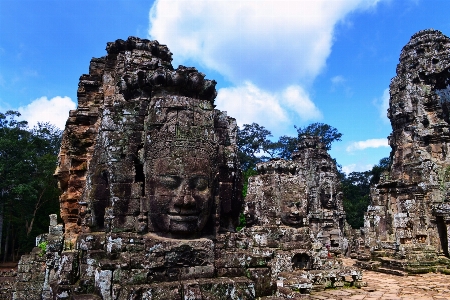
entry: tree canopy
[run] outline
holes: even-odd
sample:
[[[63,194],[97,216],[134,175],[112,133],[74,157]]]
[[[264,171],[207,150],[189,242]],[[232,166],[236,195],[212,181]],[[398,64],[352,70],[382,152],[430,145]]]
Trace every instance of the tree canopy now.
[[[255,167],[257,163],[273,158],[277,158],[290,159],[292,154],[297,148],[298,143],[306,136],[320,136],[327,150],[331,150],[331,144],[336,141],[340,141],[342,136],[337,129],[327,124],[321,123],[313,123],[305,127],[298,128],[297,126],[293,126],[297,129],[297,137],[286,136],[286,135],[279,137],[278,141],[274,142],[269,139],[273,134],[264,127],[254,123],[251,124],[244,124],[243,127],[238,129],[237,145],[239,150],[239,156],[241,167],[245,170]]]
[[[3,259],[13,259],[22,253],[30,251],[34,244],[35,235],[48,231],[48,214],[59,212],[59,191],[53,174],[56,167],[57,155],[60,146],[61,130],[47,123],[42,123],[33,128],[28,128],[26,121],[18,121],[19,113],[15,111],[9,111],[0,114],[0,238],[1,244],[0,251],[3,255]]]
[[[239,151],[239,158],[241,165],[241,167],[245,170],[255,167],[258,162],[266,160],[273,147],[273,143],[267,138],[272,136],[271,132],[264,127],[254,123],[251,124],[244,124],[242,129],[238,128],[237,144]]]
[[[360,172],[352,172],[346,176],[344,173],[341,177],[342,190],[344,195],[343,203],[346,214],[347,222],[354,228],[361,228],[364,224],[364,214],[367,210],[370,200],[370,186],[378,183],[383,172],[389,169],[390,163],[390,157],[386,157],[381,159],[377,165],[374,165],[370,171]]]
[[[298,135],[298,139],[301,140],[305,136],[317,136],[321,137],[321,141],[325,146],[326,150],[331,150],[331,144],[336,141],[341,141],[342,134],[335,128],[327,124],[321,123],[313,123],[307,126],[299,128],[295,127],[297,130]]]

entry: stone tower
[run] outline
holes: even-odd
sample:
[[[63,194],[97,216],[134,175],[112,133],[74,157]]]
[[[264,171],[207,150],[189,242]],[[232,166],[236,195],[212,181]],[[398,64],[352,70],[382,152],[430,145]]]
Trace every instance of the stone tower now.
[[[239,299],[253,298],[254,290],[252,281],[244,277],[215,279],[215,242],[220,234],[235,230],[242,205],[241,186],[241,175],[237,159],[236,136],[237,128],[235,120],[215,108],[215,81],[204,79],[205,75],[192,68],[180,66],[175,70],[171,64],[171,54],[167,47],[154,41],[132,37],[107,44],[105,57],[91,59],[89,74],[79,77],[77,110],[71,111],[64,131],[56,174],[62,193],[60,200],[61,216],[64,222],[64,236],[61,225],[52,224],[49,235],[42,238],[48,243],[44,257],[35,251],[21,260],[14,299],[101,299],[179,299],[189,293],[199,298],[219,299],[232,290]]]
[[[348,245],[344,232],[345,213],[343,208],[339,177],[335,163],[326,150],[319,137],[304,137],[298,145],[298,150],[292,154],[292,160],[277,159],[257,164],[258,175],[250,177],[245,204],[246,228],[237,234],[242,255],[252,257],[259,256],[267,261],[267,267],[259,269],[259,277],[271,278],[273,285],[278,285],[276,295],[290,298],[300,297],[299,293],[307,293],[310,289],[321,290],[328,286],[339,287],[345,284],[359,286],[364,284],[361,280],[361,272],[356,268],[344,268],[339,258],[346,254]]]
[[[448,235],[450,211],[449,182],[450,176],[450,126],[449,122],[450,94],[450,39],[437,30],[425,30],[416,33],[402,50],[396,76],[391,80],[388,116],[393,130],[389,138],[392,164],[388,172],[383,175],[379,184],[371,189],[371,203],[366,214],[364,228],[366,245],[372,252],[373,257],[381,257],[381,268],[392,268],[410,272],[425,271],[432,266],[438,266],[449,261],[439,256],[449,254]]]

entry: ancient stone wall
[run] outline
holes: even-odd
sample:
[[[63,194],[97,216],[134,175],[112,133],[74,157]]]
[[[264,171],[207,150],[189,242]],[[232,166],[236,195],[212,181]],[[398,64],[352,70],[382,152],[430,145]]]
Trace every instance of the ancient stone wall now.
[[[446,260],[438,256],[445,254],[448,257],[449,195],[449,168],[450,164],[449,149],[450,134],[449,115],[450,83],[450,39],[437,30],[426,30],[416,33],[402,50],[396,76],[392,80],[390,86],[390,97],[388,114],[393,131],[389,138],[392,164],[388,172],[383,175],[379,184],[371,189],[371,203],[365,217],[365,240],[373,255],[390,257],[382,260],[383,266],[413,271],[413,269],[425,271],[429,266],[446,264]]]

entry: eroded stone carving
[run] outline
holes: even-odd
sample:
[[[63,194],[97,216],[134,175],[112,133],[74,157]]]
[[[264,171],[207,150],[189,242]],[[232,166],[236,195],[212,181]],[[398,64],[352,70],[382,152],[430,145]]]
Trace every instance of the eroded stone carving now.
[[[65,226],[64,243],[55,244],[50,240],[46,258],[45,271],[38,282],[17,284],[15,299],[23,299],[31,285],[36,289],[36,299],[69,299],[94,294],[103,299],[128,299],[133,296],[142,299],[181,299],[183,294],[191,294],[197,299],[220,299],[232,294],[234,298],[251,299],[255,293],[253,281],[243,276],[228,278],[216,278],[215,240],[219,234],[235,230],[242,205],[241,178],[236,152],[236,122],[225,113],[214,109],[215,83],[193,68],[181,66],[174,70],[171,64],[171,54],[167,47],[157,42],[130,37],[127,41],[119,40],[107,45],[107,56],[91,61],[89,74],[81,76],[78,91],[78,109],[70,112],[63,138],[56,175],[63,193],[61,197],[61,215]],[[42,261],[33,255],[23,260]]]
[[[392,80],[390,86],[390,102],[388,114],[393,130],[389,138],[392,164],[388,172],[383,175],[379,184],[371,189],[371,203],[366,214],[364,228],[366,248],[371,251],[376,262],[360,263],[365,267],[388,271],[394,269],[409,272],[428,272],[449,264],[448,259],[439,255],[448,255],[448,243],[449,215],[447,210],[449,179],[447,175],[450,165],[449,154],[449,139],[448,93],[450,81],[450,39],[437,30],[426,30],[416,33],[402,50],[396,76]],[[361,253],[360,259],[368,259],[369,255]]]
[[[41,256],[37,249],[21,260],[14,299],[251,299],[276,296],[287,298],[299,297],[313,289],[322,289],[329,285],[342,286],[345,281],[356,286],[361,284],[361,273],[355,269],[344,269],[335,257],[345,252],[343,229],[345,219],[335,164],[317,137],[304,138],[292,161],[275,160],[257,165],[259,175],[251,178],[245,208],[247,227],[235,233],[239,214],[242,210],[241,177],[237,159],[235,119],[214,108],[215,84],[193,68],[171,66],[171,52],[158,42],[131,38],[107,44],[107,56],[91,61],[89,75],[81,76],[78,92],[78,109],[70,112],[63,138],[56,175],[63,193],[60,199],[64,226],[51,223],[49,234],[42,238],[48,242],[45,255]],[[42,268],[29,273],[29,268],[37,265]]]
[[[314,289],[319,290],[329,286],[338,287],[344,285],[345,278],[350,279],[347,283],[358,287],[364,284],[361,280],[361,271],[356,268],[344,268],[337,257],[345,254],[347,246],[344,236],[344,223],[345,215],[342,204],[342,195],[336,166],[318,137],[306,137],[301,143],[298,150],[293,155],[293,161],[279,159],[257,164],[258,175],[250,177],[247,195],[245,199],[245,210],[247,227],[237,234],[237,242],[222,250],[222,255],[230,257],[237,255],[261,261],[260,272],[265,279],[270,278],[270,282],[265,284],[265,291],[272,289],[274,293],[280,297],[299,297]],[[231,248],[236,247],[242,249],[237,251]]]

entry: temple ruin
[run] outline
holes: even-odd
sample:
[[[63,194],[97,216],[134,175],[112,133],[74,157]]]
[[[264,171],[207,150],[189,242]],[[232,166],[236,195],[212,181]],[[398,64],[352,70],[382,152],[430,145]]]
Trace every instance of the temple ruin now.
[[[394,130],[388,140],[392,148],[390,169],[371,190],[371,199],[361,236],[347,228],[337,167],[318,137],[304,137],[290,160],[276,159],[257,164],[257,175],[250,177],[245,201],[242,196],[242,178],[238,160],[236,142],[237,126],[235,120],[215,108],[216,83],[194,68],[180,66],[174,70],[170,50],[157,42],[132,37],[107,44],[107,56],[90,60],[89,74],[80,76],[77,109],[70,112],[65,129],[56,173],[61,190],[60,205],[63,224],[57,224],[56,214],[51,216],[49,232],[37,237],[36,244],[46,244],[45,250],[38,247],[20,259],[13,299],[263,299],[305,299],[311,291],[348,286],[363,287],[362,272],[356,267],[343,267],[340,257],[357,256],[360,267],[401,275],[434,271],[450,273],[449,247],[450,203],[449,113],[450,85],[450,39],[437,30],[427,30],[416,33],[402,51],[396,77],[391,81],[389,117]],[[246,225],[242,230],[236,231],[240,213],[245,213]]]
[[[37,242],[47,242],[45,251],[37,247],[30,255],[22,256],[13,299],[253,299],[264,296],[303,297],[312,289],[322,289],[328,286],[342,286],[346,277],[348,284],[361,284],[361,273],[355,269],[345,270],[335,256],[344,253],[343,224],[345,218],[335,164],[317,138],[305,139],[294,154],[293,161],[272,161],[258,166],[261,175],[252,179],[247,200],[248,223],[244,230],[235,232],[243,207],[241,173],[237,159],[236,135],[237,127],[234,119],[214,108],[215,83],[193,68],[184,67],[172,68],[169,49],[157,42],[132,37],[107,44],[107,56],[90,60],[89,74],[81,76],[78,89],[78,109],[70,112],[64,133],[56,173],[61,190],[60,205],[64,226],[52,218],[48,234],[39,236]],[[327,269],[329,273],[314,272]]]
[[[392,166],[382,177],[379,184],[371,189],[371,202],[365,217],[364,233],[366,246],[370,253],[360,253],[360,265],[364,267],[401,274],[405,272],[411,273],[435,271],[450,272],[446,267],[450,266],[448,237],[450,221],[450,156],[448,156],[450,143],[449,105],[450,97],[450,39],[437,30],[427,30],[416,33],[402,50],[396,76],[391,80],[388,116],[391,122],[393,131],[389,138]]]

